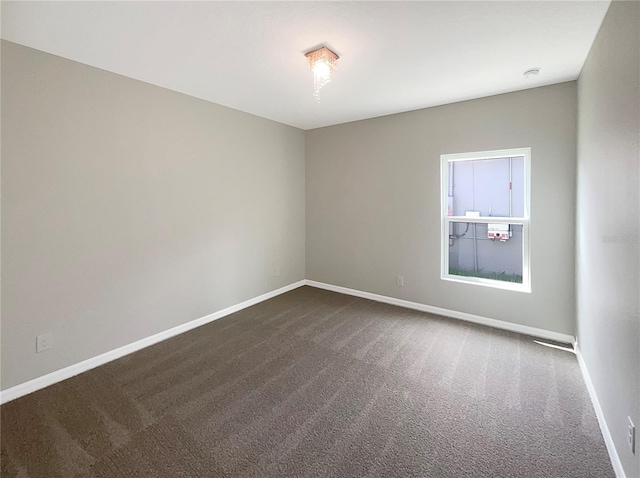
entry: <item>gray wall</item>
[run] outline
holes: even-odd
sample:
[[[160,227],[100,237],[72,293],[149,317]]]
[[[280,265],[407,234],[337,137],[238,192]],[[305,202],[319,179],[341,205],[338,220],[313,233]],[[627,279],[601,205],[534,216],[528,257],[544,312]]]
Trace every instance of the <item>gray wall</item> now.
[[[640,316],[639,308],[640,274],[639,136],[640,132],[640,4],[636,2],[613,1],[578,80],[579,113],[578,118],[577,271],[577,332],[579,345],[627,477],[640,477],[640,442],[634,457],[630,452],[626,440],[627,416],[631,416],[640,434]]]
[[[303,131],[4,41],[2,45],[2,383],[4,389],[305,278],[304,135]],[[50,331],[54,333],[54,349],[36,355],[35,336]],[[274,267],[281,267],[281,276],[274,277]]]
[[[576,83],[562,84],[314,130],[306,132],[307,263],[306,276],[310,279],[568,334],[574,334],[575,304],[574,275]],[[531,223],[532,293],[525,293],[440,280],[440,154],[532,147]],[[404,275],[405,287],[396,287],[396,275]]]

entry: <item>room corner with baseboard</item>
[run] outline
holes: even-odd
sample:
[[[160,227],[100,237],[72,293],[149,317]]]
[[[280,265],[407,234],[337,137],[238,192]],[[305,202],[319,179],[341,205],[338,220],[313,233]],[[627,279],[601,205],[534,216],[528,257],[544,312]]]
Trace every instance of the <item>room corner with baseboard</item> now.
[[[8,388],[146,338],[304,279],[304,131],[2,40],[2,60],[3,296],[2,389]],[[35,354],[35,336],[53,331],[54,348]]]
[[[83,476],[88,477],[154,476],[285,477],[528,476],[640,478],[640,45],[640,2],[606,0],[583,2],[487,2],[329,3],[141,2],[3,2],[0,81],[1,172],[0,473],[3,477]]]

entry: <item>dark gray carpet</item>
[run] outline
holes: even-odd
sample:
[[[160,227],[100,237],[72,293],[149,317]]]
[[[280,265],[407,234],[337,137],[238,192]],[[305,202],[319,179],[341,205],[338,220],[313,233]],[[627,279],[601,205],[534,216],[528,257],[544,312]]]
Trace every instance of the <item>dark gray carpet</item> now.
[[[464,477],[605,477],[614,476],[589,398],[573,353],[537,345],[532,338],[312,288],[303,287],[5,405],[1,407],[1,477]]]

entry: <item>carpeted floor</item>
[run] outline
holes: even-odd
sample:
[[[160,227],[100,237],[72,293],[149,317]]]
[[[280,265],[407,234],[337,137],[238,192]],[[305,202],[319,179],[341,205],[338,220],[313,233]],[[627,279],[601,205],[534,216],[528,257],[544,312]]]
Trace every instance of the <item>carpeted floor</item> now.
[[[613,470],[574,354],[536,344],[532,338],[308,287],[303,287],[5,405],[1,406],[1,477],[360,477],[614,477]]]

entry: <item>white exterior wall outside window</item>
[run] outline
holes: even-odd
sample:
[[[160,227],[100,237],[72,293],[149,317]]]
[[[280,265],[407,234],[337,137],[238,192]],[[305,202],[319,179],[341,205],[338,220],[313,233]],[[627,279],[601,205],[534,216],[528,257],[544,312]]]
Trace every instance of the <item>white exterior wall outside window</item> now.
[[[531,148],[514,149],[456,154],[441,155],[442,257],[441,279],[526,292],[531,292],[529,239],[530,229],[530,170]]]

